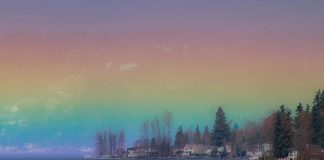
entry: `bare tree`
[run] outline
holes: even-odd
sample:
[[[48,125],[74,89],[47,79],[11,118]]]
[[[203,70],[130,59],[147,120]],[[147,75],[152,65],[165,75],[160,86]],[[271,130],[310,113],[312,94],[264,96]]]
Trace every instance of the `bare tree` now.
[[[167,141],[170,145],[171,143],[171,133],[172,125],[173,117],[171,112],[167,111],[168,112],[165,112],[163,116],[163,120],[165,132],[167,132]],[[165,134],[164,136],[166,136]]]
[[[117,153],[116,151],[117,149],[117,136],[114,132],[112,135],[112,140],[113,154],[111,154],[115,157]]]
[[[95,150],[96,154],[98,157],[104,154],[103,151],[104,153],[103,144],[103,140],[104,142],[103,137],[103,135],[99,132],[96,133],[95,144],[96,148]]]
[[[109,141],[110,155],[115,156],[116,154],[117,142],[117,138],[116,134],[110,131],[109,134]]]
[[[172,123],[173,119],[172,114],[171,112],[165,112],[163,115],[163,138],[164,142],[163,145],[161,144],[163,148],[163,155],[165,156],[169,156],[171,152],[171,146],[170,146],[172,142],[171,139],[171,135]],[[166,133],[167,135],[164,134]]]
[[[142,127],[141,130],[143,142],[145,144],[143,144],[146,150],[148,150],[149,146],[149,122],[150,121],[146,120],[142,123]]]
[[[157,127],[154,120],[151,120],[150,123],[151,133],[153,139],[154,137],[156,141],[157,135]]]
[[[150,123],[151,123],[151,131],[152,137],[150,146],[152,150],[154,150],[155,153],[151,156],[157,156],[161,155],[160,152],[161,154],[161,150],[160,148],[162,147],[159,147],[161,143],[161,128],[160,121],[159,117],[156,116]]]
[[[125,149],[125,135],[123,130],[122,129],[119,133],[118,140],[117,150],[117,154],[118,156],[122,156],[122,153]]]
[[[160,144],[161,142],[161,125],[160,120],[157,116],[154,121],[155,122],[156,130],[156,136],[157,144]]]
[[[117,134],[113,132],[109,129],[108,129],[101,132],[98,131],[96,134],[95,140],[96,150],[96,155],[99,157],[103,155],[120,156],[124,150],[125,146],[125,135],[123,130],[120,131],[119,134]]]

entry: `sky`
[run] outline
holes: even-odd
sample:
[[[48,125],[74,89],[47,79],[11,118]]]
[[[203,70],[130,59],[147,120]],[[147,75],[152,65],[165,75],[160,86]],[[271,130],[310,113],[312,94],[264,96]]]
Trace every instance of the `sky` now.
[[[194,128],[195,124],[212,126],[218,106],[222,106],[229,120],[241,125],[250,120],[258,120],[275,110],[283,103],[293,110],[298,103],[312,104],[312,98],[316,90],[324,87],[323,61],[324,57],[324,1],[261,1],[257,0],[237,1],[227,1],[159,0],[89,1],[37,0],[25,1],[9,0],[0,2],[0,154],[14,153],[19,154],[27,153],[44,154],[66,151],[85,154],[93,152],[95,132],[107,128],[117,131],[125,129],[128,147],[140,136],[140,124],[145,120],[160,116],[166,111],[172,112],[174,119],[173,126],[182,125],[186,128]]]

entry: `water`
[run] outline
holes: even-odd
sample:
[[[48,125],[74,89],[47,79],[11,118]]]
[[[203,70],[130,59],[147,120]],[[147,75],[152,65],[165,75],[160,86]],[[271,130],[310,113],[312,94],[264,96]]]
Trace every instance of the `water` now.
[[[79,157],[67,157],[69,158],[63,157],[28,157],[2,157],[0,160],[84,160],[83,158]],[[229,159],[215,158],[199,158],[195,157],[197,158],[150,158],[146,158],[143,160],[227,160]],[[126,158],[124,159],[107,159],[110,160],[140,160],[140,158],[136,159],[137,158]],[[231,160],[249,160],[246,158],[234,158]]]

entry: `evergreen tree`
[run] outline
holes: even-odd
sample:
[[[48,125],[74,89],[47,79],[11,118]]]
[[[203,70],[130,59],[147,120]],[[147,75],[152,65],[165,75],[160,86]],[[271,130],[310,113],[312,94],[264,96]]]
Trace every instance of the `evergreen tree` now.
[[[303,108],[303,107],[302,103],[299,103],[296,110],[296,113],[299,114],[304,111]]]
[[[306,110],[305,111],[309,113],[310,111],[310,107],[308,103],[306,106]]]
[[[274,156],[278,158],[283,158],[288,156],[288,150],[292,147],[293,141],[293,133],[291,119],[291,113],[290,111],[285,109],[284,105],[283,105],[281,106],[280,107],[280,112],[279,110],[276,114],[276,117],[274,123],[274,147]]]
[[[283,140],[285,149],[284,152],[285,155],[288,156],[288,152],[290,151],[288,151],[293,145],[293,130],[292,126],[291,111],[287,110],[282,116],[283,116],[283,120],[282,123],[283,121],[284,131]]]
[[[296,111],[296,115],[294,125],[295,123],[295,127],[298,131],[299,125],[299,119],[301,118],[303,111],[303,107],[301,103],[299,103],[299,105],[297,107]]]
[[[200,144],[201,142],[201,134],[199,129],[199,125],[197,125],[196,128],[194,135],[194,143],[196,144]]]
[[[313,144],[320,145],[321,133],[321,127],[324,128],[321,124],[320,106],[322,102],[321,101],[323,100],[320,89],[316,93],[313,103],[312,112],[311,110],[312,120],[311,126],[312,128],[312,140]]]
[[[183,147],[185,144],[185,139],[183,131],[182,126],[180,126],[176,134],[175,141],[175,146],[179,148]]]
[[[222,146],[227,142],[230,140],[230,134],[231,136],[229,124],[226,119],[225,114],[222,108],[220,106],[217,111],[216,116],[215,122],[213,128],[212,140],[212,144],[215,146]]]
[[[275,157],[280,158],[284,157],[282,141],[282,138],[283,128],[281,120],[281,115],[279,111],[276,112],[276,117],[274,123],[274,144],[273,142],[274,153],[273,153]]]
[[[210,143],[210,134],[208,126],[205,126],[205,127],[202,140],[202,144],[209,145]]]
[[[294,145],[299,151],[303,151],[307,145],[308,144],[310,144],[310,134],[311,116],[309,110],[309,106],[308,104],[305,111],[304,111],[301,104],[300,103],[297,107],[295,121],[295,133],[294,137],[296,137],[294,141]]]

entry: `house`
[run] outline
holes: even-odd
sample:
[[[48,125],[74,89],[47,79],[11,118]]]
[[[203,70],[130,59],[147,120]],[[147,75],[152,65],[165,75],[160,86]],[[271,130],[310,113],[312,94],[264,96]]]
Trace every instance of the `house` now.
[[[262,150],[259,146],[257,147],[253,150],[252,151],[248,151],[247,154],[248,155],[250,160],[257,160],[263,156],[264,155],[263,150],[263,148]]]
[[[97,157],[93,155],[85,155],[84,154],[83,159],[86,159],[91,160],[89,159],[93,160],[97,159]]]
[[[106,160],[112,158],[112,156],[110,155],[102,155],[98,158],[101,160]]]
[[[226,153],[231,154],[232,153],[232,149],[230,145],[225,145],[225,147]],[[217,150],[219,152],[224,152],[224,146],[220,147],[218,147]]]
[[[143,157],[147,156],[147,151],[144,147],[140,146],[135,146],[137,147],[128,148],[127,151],[127,157]]]
[[[172,155],[175,157],[182,157],[184,154],[184,152],[182,148],[181,149],[177,148],[173,148],[175,149],[172,149]]]
[[[190,145],[188,144],[184,146],[181,151],[177,150],[178,153],[182,151],[182,156],[189,156],[194,155],[199,156],[206,155],[210,155],[212,150],[212,146],[210,145],[204,145],[198,144]]]
[[[116,152],[117,157],[121,158],[126,157],[127,157],[127,151],[124,149],[117,149]]]
[[[280,158],[277,160],[297,160],[298,158],[298,151],[295,149],[289,149],[288,156],[284,158]],[[308,158],[305,159],[310,160]]]
[[[252,150],[248,151],[247,154],[249,156],[250,160],[256,160],[265,156],[270,156],[272,152],[272,144],[266,143],[262,143],[264,144],[259,145],[261,144],[254,145]]]
[[[193,150],[192,145],[187,144],[187,145],[184,146],[182,150],[182,156],[189,156],[193,154]],[[180,152],[181,154],[181,151],[177,151]]]
[[[289,151],[287,159],[290,160],[297,160],[298,156],[298,151],[296,149],[293,149],[289,150]]]
[[[260,146],[262,146],[262,150],[264,155],[267,156],[271,156],[272,152],[272,144],[266,143],[264,143]]]
[[[263,152],[268,152],[272,151],[272,144],[267,143],[263,143],[262,146]]]

